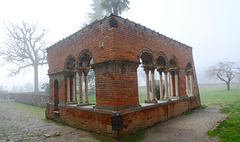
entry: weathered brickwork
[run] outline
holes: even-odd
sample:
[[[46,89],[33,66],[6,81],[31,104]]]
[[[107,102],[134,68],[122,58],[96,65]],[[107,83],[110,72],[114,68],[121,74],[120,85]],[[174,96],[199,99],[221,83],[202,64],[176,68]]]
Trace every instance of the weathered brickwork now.
[[[95,22],[48,48],[48,57],[50,84],[50,100],[47,107],[46,117],[82,129],[107,135],[116,136],[116,132],[113,132],[111,128],[111,114],[114,112],[119,112],[123,114],[123,128],[122,135],[129,134],[148,127],[194,108],[200,106],[200,101],[197,80],[192,53],[192,48],[188,46],[126,19],[113,15]],[[165,83],[168,91],[169,92],[165,92],[165,96],[161,93],[160,100],[156,100],[154,94],[146,98],[145,104],[139,104],[137,68],[141,65],[148,77],[145,81],[154,80],[153,71],[160,76],[164,75],[163,79],[169,81]],[[76,96],[77,88],[76,83],[82,84],[83,82],[87,82],[87,76],[90,68],[94,69],[95,75],[96,99],[96,104],[93,105],[88,102],[88,98],[85,99],[85,104],[82,100],[82,93]],[[81,84],[78,90],[83,93],[83,87]],[[76,80],[77,73],[81,76],[79,80]],[[88,96],[88,91],[85,91],[85,97]],[[89,90],[86,84],[84,90]],[[80,104],[76,101],[79,96]],[[147,87],[147,92],[151,89]]]

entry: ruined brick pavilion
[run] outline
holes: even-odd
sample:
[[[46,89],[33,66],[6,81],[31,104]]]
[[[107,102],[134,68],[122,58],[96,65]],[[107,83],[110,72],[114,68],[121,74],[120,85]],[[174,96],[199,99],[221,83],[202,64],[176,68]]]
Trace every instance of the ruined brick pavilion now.
[[[50,80],[50,100],[47,105],[46,114],[47,118],[78,128],[110,136],[116,136],[116,132],[112,131],[111,118],[111,114],[117,112],[122,113],[123,129],[119,135],[125,135],[130,134],[154,125],[154,124],[168,120],[169,118],[180,114],[189,110],[200,106],[200,99],[192,52],[192,48],[184,44],[156,32],[138,24],[118,16],[111,15],[101,20],[96,21],[66,38],[53,45],[47,49],[49,69],[48,72]],[[145,103],[139,104],[138,83],[137,68],[142,68],[146,76],[146,96]],[[88,81],[87,77],[90,69],[93,69],[95,73],[96,103],[94,104],[89,103],[88,96]],[[160,99],[157,101],[154,88],[151,94],[149,85],[155,86],[155,80],[154,72],[158,75],[159,79],[160,93]],[[77,83],[79,83],[79,87],[75,87]],[[78,75],[80,79],[76,79]],[[79,94],[76,93],[79,89]],[[83,86],[84,81],[86,85]]]

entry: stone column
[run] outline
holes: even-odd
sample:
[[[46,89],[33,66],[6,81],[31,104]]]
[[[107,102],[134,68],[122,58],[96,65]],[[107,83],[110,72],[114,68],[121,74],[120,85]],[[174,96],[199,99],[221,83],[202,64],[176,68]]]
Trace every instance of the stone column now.
[[[160,81],[160,85],[159,83],[160,87],[160,100],[164,99],[163,98],[163,86],[162,75],[162,71],[159,71]]]
[[[152,82],[151,80],[152,86],[152,101],[153,103],[157,103],[156,99],[155,88],[155,84],[154,71],[156,69],[151,69],[151,78]]]
[[[169,86],[170,88],[170,97],[172,98],[174,93],[173,90],[173,82],[172,78],[173,80],[172,76],[172,72],[169,72],[170,76]]]
[[[186,84],[186,94],[189,95],[189,85],[188,80],[188,76],[187,72],[185,76]]]
[[[72,81],[72,101],[75,102],[76,101],[76,97],[75,90],[76,90],[75,87],[76,89],[75,80],[75,76],[73,76]]]
[[[70,77],[68,76],[66,77],[67,81],[67,101],[69,104],[70,100]]]
[[[167,73],[169,72],[165,71],[164,73],[165,77],[165,95],[168,100],[168,80]]]
[[[175,85],[176,97],[179,97],[178,82],[178,74],[176,70],[175,75]]]
[[[150,97],[149,90],[150,92],[149,81],[149,69],[144,69],[146,77],[146,90],[147,100],[145,100],[145,103],[149,103],[150,101]]]
[[[83,103],[83,99],[82,86],[82,71],[80,71],[78,72],[79,78],[79,99],[80,103]]]
[[[193,96],[193,84],[192,77],[192,73],[190,73],[190,95]]]
[[[88,74],[89,70],[87,68],[85,71],[84,69],[84,74],[85,88],[85,103],[89,103],[88,96]]]

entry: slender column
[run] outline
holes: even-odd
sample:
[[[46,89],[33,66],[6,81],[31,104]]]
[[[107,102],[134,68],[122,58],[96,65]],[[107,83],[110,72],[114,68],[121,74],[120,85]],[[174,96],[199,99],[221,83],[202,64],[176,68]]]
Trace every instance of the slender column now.
[[[188,76],[187,72],[185,76],[186,84],[186,94],[189,95],[189,85],[188,80]]]
[[[82,86],[82,71],[80,71],[78,72],[79,78],[79,97],[80,103],[83,103],[83,99]]]
[[[70,77],[66,77],[67,79],[67,102],[70,102]]]
[[[75,87],[76,87],[75,84],[75,75],[72,79],[72,101],[75,102],[76,100]]]
[[[168,71],[164,72],[165,78],[165,95],[168,100],[168,81],[167,72]]]
[[[149,103],[150,102],[150,98],[149,89],[150,91],[149,87],[150,89],[149,84],[149,69],[144,69],[146,77],[146,90],[147,100],[145,100],[145,103]]]
[[[170,82],[169,80],[170,86],[169,84],[170,88],[170,96],[172,99],[174,92],[173,91],[173,87],[172,74],[173,73],[169,72],[170,76]]]
[[[176,71],[175,76],[175,85],[176,97],[180,96],[179,95],[178,84],[178,75]]]
[[[152,102],[156,103],[157,102],[156,99],[155,88],[155,84],[154,71],[156,69],[152,69],[151,72],[151,78],[152,82],[151,80],[152,86]]]
[[[192,97],[193,93],[193,87],[192,76],[192,72],[190,75],[190,94]]]
[[[159,71],[160,81],[160,100],[163,99],[163,86],[162,75],[162,71]]]
[[[88,70],[84,70],[84,74],[85,86],[85,103],[89,103],[88,96],[88,71],[90,70],[86,69]]]

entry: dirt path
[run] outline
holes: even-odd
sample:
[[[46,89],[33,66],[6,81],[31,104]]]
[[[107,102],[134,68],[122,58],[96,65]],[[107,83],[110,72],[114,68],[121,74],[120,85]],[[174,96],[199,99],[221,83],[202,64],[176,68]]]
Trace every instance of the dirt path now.
[[[182,115],[178,117],[153,127],[149,129],[146,135],[146,137],[140,142],[208,142],[210,141],[207,135],[207,131],[213,128],[217,123],[219,121],[225,118],[227,116],[224,114],[219,113],[220,106],[210,106],[205,109],[201,110],[195,110],[195,112],[191,114],[187,115]],[[211,141],[217,141],[216,139],[212,139]]]
[[[21,105],[15,103],[7,102],[0,102],[0,142],[11,141],[39,141],[56,142],[54,141],[63,142],[68,141],[75,142],[79,141],[86,142],[93,142],[97,141],[92,137],[91,133],[80,130],[57,123],[45,121],[44,120],[44,115],[42,109],[39,114],[39,112],[33,111],[27,107],[25,108],[21,108]],[[226,115],[219,113],[219,107],[215,106],[211,106],[206,109],[202,110],[197,110],[192,114],[186,115],[182,115],[178,117],[158,125],[149,129],[145,137],[141,142],[162,142],[160,141],[169,142],[177,141],[179,142],[206,141],[210,141],[206,135],[206,131],[214,127],[218,121],[222,120]]]

